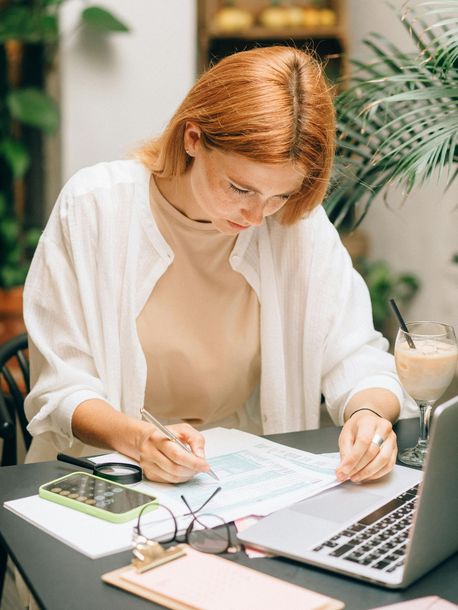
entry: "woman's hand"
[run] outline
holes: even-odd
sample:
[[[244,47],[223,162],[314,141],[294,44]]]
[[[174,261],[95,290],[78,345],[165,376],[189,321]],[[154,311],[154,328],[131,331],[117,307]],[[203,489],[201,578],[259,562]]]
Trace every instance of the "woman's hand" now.
[[[183,443],[188,444],[193,453],[188,453],[176,443],[170,440],[159,430],[153,426],[148,426],[145,433],[141,439],[138,449],[139,453],[139,462],[145,477],[153,481],[171,483],[181,483],[187,481],[200,472],[207,472],[210,468],[204,457],[205,440],[202,434],[188,424],[183,423],[167,426]]]
[[[397,449],[396,435],[393,431],[391,422],[366,410],[362,410],[353,414],[347,421],[343,427],[339,439],[339,445],[341,462],[336,471],[337,478],[342,481],[348,479],[357,483],[377,479],[391,471],[396,461]],[[377,440],[377,436],[383,440],[381,446],[372,441]]]
[[[72,428],[74,435],[86,444],[120,452],[138,461],[148,479],[159,482],[180,483],[188,480],[199,472],[207,472],[210,468],[204,457],[205,439],[197,430],[185,423],[168,426],[182,442],[189,445],[192,453],[188,453],[176,443],[170,440],[153,425],[119,412],[103,400],[90,399],[77,406],[72,417]]]

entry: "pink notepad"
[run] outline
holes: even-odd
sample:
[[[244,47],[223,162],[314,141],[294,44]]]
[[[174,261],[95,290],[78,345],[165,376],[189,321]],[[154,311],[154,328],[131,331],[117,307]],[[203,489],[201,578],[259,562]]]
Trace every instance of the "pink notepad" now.
[[[429,596],[427,597],[419,598],[387,606],[380,607],[373,610],[456,610],[458,607],[454,604],[436,596]]]
[[[239,610],[246,607],[252,610],[265,610],[269,608],[282,607],[291,610],[339,610],[345,605],[341,602],[216,556],[199,552],[186,546],[186,555],[180,558],[141,574],[129,567],[103,575],[102,579],[106,582],[176,610]]]

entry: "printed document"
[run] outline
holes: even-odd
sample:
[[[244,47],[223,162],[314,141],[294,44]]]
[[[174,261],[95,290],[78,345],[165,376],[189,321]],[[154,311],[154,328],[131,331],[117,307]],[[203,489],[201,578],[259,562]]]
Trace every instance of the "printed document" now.
[[[215,514],[228,521],[249,515],[263,516],[339,484],[334,474],[339,460],[338,456],[318,455],[292,448],[246,433],[231,429],[216,428],[203,432],[206,439],[206,456],[211,467],[218,477],[218,482],[203,472],[186,483],[175,485],[144,481],[135,485],[137,490],[154,495],[178,517],[189,512],[180,495],[184,496],[191,508],[197,509],[207,500],[216,487],[223,488],[206,507],[205,511]],[[100,463],[107,460],[119,461],[123,457],[118,453],[92,459]],[[169,532],[162,531],[163,525],[159,522],[154,534],[158,536]],[[152,523],[155,519],[154,512],[144,516]],[[189,517],[178,524],[185,527]]]
[[[228,521],[251,515],[264,515],[306,498],[338,484],[334,474],[338,463],[338,456],[317,455],[288,447],[257,436],[231,429],[216,428],[202,432],[206,440],[206,456],[219,481],[203,473],[198,475],[188,482],[178,485],[154,483],[145,480],[131,487],[157,497],[159,502],[171,509],[178,518],[180,529],[185,528],[189,521],[188,510],[179,496],[184,495],[191,508],[198,509],[219,485],[222,489],[205,508],[205,512],[213,513]],[[60,540],[90,557],[96,558],[131,548],[133,521],[121,524],[113,524],[47,500],[37,495],[5,503],[5,507]],[[168,534],[169,522],[160,522],[153,511],[145,515],[145,522],[151,523],[148,529],[151,535],[159,537]],[[95,462],[116,461],[133,462],[128,457],[114,453],[91,458]]]

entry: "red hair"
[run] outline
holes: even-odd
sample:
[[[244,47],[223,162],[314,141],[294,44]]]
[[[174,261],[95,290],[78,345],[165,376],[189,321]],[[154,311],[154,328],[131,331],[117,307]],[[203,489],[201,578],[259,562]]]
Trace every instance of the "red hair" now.
[[[183,140],[186,123],[191,120],[201,128],[203,141],[208,147],[242,155],[254,161],[269,164],[293,162],[305,177],[300,191],[291,197],[281,211],[280,221],[284,224],[293,224],[322,201],[327,190],[334,156],[335,120],[331,91],[324,78],[321,66],[310,54],[295,48],[277,46],[250,50],[227,56],[200,77],[179,107],[161,136],[147,142],[136,152],[136,156],[155,176],[168,177],[179,175],[185,172],[190,161],[185,152]]]

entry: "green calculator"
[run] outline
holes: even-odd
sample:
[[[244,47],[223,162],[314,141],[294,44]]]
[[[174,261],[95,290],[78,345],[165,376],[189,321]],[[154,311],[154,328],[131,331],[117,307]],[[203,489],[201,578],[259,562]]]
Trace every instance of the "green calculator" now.
[[[123,523],[136,517],[145,506],[145,513],[157,507],[157,499],[153,496],[148,495],[124,485],[117,483],[83,472],[75,472],[40,486],[39,491],[39,496],[46,499],[114,523]]]

